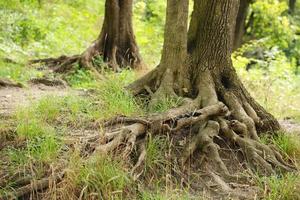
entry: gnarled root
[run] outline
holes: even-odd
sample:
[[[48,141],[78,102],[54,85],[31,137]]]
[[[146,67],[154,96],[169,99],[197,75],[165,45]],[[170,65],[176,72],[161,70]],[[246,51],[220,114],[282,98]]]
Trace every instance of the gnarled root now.
[[[219,153],[218,154],[219,146],[213,142],[213,138],[218,135],[219,131],[219,125],[217,122],[213,121],[208,121],[205,126],[203,129],[203,127],[199,128],[199,130],[198,134],[193,137],[192,142],[188,144],[182,158],[182,164],[184,164],[188,158],[192,155],[197,148],[201,148],[202,150],[206,155],[209,160],[210,160],[217,165],[216,166],[219,170],[221,172],[226,175],[229,175],[227,168],[221,159]]]
[[[279,152],[273,148],[258,141],[250,138],[244,138],[236,134],[234,130],[230,128],[230,124],[235,124],[235,130],[237,130],[238,123],[236,121],[232,122],[227,121],[223,119],[219,119],[220,126],[222,131],[227,138],[231,139],[234,143],[238,144],[241,149],[243,153],[245,158],[250,166],[253,170],[257,170],[263,174],[269,175],[274,174],[277,169],[284,171],[292,171],[296,169],[283,160]],[[245,128],[239,127],[238,130],[241,130]]]
[[[17,180],[15,184],[15,185],[20,186],[13,191],[15,192],[4,194],[6,195],[0,196],[0,198],[1,200],[12,199],[18,199],[30,194],[35,191],[39,191],[43,190],[47,188],[54,182],[56,183],[61,181],[63,177],[63,173],[59,173],[61,174],[56,174],[49,177],[44,178],[39,180],[36,180],[26,177],[22,179]]]
[[[21,88],[24,86],[20,83],[17,83],[11,80],[4,78],[0,78],[0,88],[3,87],[14,87]]]
[[[92,71],[96,78],[101,80],[105,78],[101,75],[91,62],[94,55],[87,58],[85,53],[82,55],[77,55],[71,56],[69,57],[64,55],[57,58],[52,58],[40,59],[32,60],[28,63],[31,64],[42,63],[44,64],[54,72],[57,73],[67,73],[73,70],[76,63],[79,63],[82,67]],[[82,56],[84,55],[85,57]]]

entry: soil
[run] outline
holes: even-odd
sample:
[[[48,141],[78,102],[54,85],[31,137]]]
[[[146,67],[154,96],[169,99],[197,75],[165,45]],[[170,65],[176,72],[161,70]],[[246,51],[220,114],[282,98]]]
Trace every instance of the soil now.
[[[25,106],[30,104],[31,102],[36,101],[44,97],[49,96],[53,96],[53,95],[57,96],[80,95],[84,92],[78,91],[76,91],[64,86],[48,86],[41,84],[30,84],[27,86],[22,88],[14,87],[0,87],[0,114],[1,118],[9,117],[16,109],[19,106]]]

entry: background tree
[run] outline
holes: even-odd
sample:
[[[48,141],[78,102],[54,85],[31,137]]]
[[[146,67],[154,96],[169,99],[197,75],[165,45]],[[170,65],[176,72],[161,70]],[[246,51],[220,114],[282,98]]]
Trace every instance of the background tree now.
[[[294,13],[296,4],[296,0],[289,0],[289,11],[292,15]]]
[[[234,40],[233,49],[237,49],[238,48],[242,45],[243,41],[243,37],[246,31],[246,21],[248,14],[249,7],[251,2],[253,1],[249,0],[240,0],[240,3],[238,12],[237,16],[235,29],[234,34]]]
[[[69,57],[65,56],[62,56],[58,58],[40,59],[31,61],[34,63],[43,62],[54,68],[54,72],[64,72],[70,70],[75,62],[79,62],[81,66],[86,67],[96,73],[98,73],[91,63],[96,56],[101,56],[106,63],[115,71],[120,68],[129,66],[132,68],[140,68],[143,64],[135,38],[132,23],[132,18],[133,0],[106,0],[104,20],[102,29],[97,39],[93,42],[91,46],[85,50],[82,54]]]

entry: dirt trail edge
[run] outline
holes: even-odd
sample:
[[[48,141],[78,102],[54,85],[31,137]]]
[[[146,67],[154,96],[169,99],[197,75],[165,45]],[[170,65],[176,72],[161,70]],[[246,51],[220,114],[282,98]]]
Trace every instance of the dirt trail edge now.
[[[62,96],[60,97],[71,95],[83,95],[84,92],[79,90],[74,90],[68,87],[60,85],[58,86],[49,86],[42,84],[28,84],[28,86],[26,87],[21,88],[15,87],[0,87],[0,117],[3,118],[11,116],[12,113],[20,106],[25,106],[44,97],[49,96]]]

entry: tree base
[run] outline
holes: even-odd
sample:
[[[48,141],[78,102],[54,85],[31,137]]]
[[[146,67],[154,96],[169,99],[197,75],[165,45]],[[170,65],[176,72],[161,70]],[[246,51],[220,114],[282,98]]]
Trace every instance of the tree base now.
[[[286,172],[295,171],[296,167],[289,163],[289,160],[283,159],[279,150],[272,146],[266,145],[260,142],[257,132],[258,127],[264,127],[265,119],[258,116],[269,116],[260,110],[256,110],[255,103],[251,102],[249,97],[239,90],[234,90],[235,87],[242,88],[237,80],[229,82],[238,85],[230,85],[224,80],[215,78],[219,76],[208,71],[203,71],[195,87],[197,88],[196,92],[182,96],[184,102],[179,107],[170,109],[164,113],[154,114],[142,117],[130,118],[124,116],[120,116],[105,122],[97,124],[103,127],[104,134],[85,138],[82,147],[82,156],[113,154],[115,152],[126,160],[131,160],[132,156],[136,158],[130,173],[135,181],[144,174],[144,165],[147,158],[147,144],[148,136],[154,137],[162,135],[168,135],[175,138],[174,140],[183,140],[187,141],[184,146],[178,154],[174,156],[174,160],[180,167],[181,174],[179,178],[188,183],[185,177],[188,172],[189,164],[192,160],[196,152],[200,152],[201,156],[205,162],[201,162],[199,168],[204,168],[206,172],[222,190],[230,192],[232,188],[229,183],[237,183],[242,180],[247,180],[249,177],[239,175],[230,169],[232,165],[225,160],[228,155],[223,151],[235,152],[235,164],[250,172],[268,176],[280,172]],[[150,95],[154,100],[155,97],[172,96],[179,97],[180,95],[174,88],[171,82],[164,80],[176,80],[173,78],[169,79],[172,73],[165,73],[156,69],[135,83],[128,87],[136,94],[144,93]],[[135,84],[139,87],[134,88]]]

